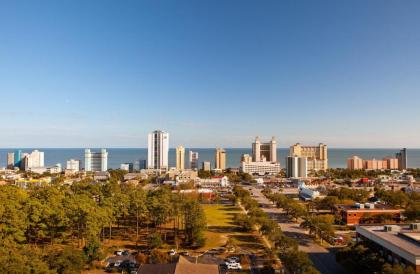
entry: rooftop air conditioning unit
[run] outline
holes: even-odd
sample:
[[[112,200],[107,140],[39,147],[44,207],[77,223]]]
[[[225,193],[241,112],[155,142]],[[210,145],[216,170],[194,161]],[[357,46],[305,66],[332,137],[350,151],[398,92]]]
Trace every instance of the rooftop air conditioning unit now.
[[[415,231],[420,231],[420,223],[414,223],[410,224],[410,230]]]
[[[384,227],[384,231],[388,232],[395,231],[400,231],[400,227],[395,225],[385,225]]]

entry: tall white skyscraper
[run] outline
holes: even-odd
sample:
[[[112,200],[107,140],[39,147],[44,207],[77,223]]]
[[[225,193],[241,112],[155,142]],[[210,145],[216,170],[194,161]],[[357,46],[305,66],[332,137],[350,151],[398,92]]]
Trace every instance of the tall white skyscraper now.
[[[33,153],[27,154],[25,154],[24,159],[24,169],[27,170],[33,168],[37,168],[44,167],[44,152],[41,152],[37,150],[35,150],[31,152]]]
[[[108,153],[105,148],[100,150],[102,151],[98,152],[93,152],[89,149],[85,149],[85,171],[107,171],[108,167],[107,168],[108,158]]]
[[[169,133],[160,130],[156,130],[148,135],[148,162],[147,164],[149,169],[157,169],[162,170],[160,169],[168,170],[168,165],[169,143]]]

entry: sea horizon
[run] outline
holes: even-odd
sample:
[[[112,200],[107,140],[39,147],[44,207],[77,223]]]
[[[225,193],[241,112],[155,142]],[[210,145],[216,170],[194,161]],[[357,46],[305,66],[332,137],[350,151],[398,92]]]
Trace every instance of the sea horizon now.
[[[370,159],[374,158],[379,159],[390,156],[394,156],[402,148],[328,148],[329,168],[345,168],[349,157],[356,155],[364,159]],[[13,152],[18,149],[27,152],[37,149],[44,152],[44,159],[46,167],[60,163],[65,169],[67,160],[72,159],[78,159],[84,162],[84,148],[52,148],[34,147],[32,148],[0,148],[0,167],[5,167],[7,159],[7,152]],[[92,148],[89,149],[96,150],[103,148],[107,149],[108,153],[108,168],[117,169],[124,163],[131,163],[137,160],[147,160],[147,148],[131,148],[127,147],[123,148],[104,147]],[[251,154],[251,148],[225,148],[227,156],[227,167],[239,167],[242,154]],[[199,168],[203,161],[210,161],[214,167],[214,152],[215,148],[186,148],[185,161],[186,168],[189,166],[188,157],[188,151],[192,150],[199,153]],[[407,148],[408,168],[420,168],[420,148]],[[278,161],[283,169],[285,166],[285,159],[289,153],[289,148],[277,148]],[[169,167],[175,166],[175,148],[169,148]]]

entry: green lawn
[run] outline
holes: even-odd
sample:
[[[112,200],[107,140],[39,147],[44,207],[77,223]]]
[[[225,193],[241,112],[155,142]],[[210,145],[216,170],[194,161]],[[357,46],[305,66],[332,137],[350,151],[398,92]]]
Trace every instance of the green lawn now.
[[[206,216],[208,227],[208,229],[205,233],[206,239],[206,244],[203,248],[199,249],[203,251],[213,248],[220,247],[225,245],[229,235],[234,234],[238,227],[233,223],[234,215],[241,212],[241,210],[235,206],[225,205],[207,205],[203,205]]]
[[[236,214],[242,213],[241,209],[235,206],[225,205],[203,205],[207,220],[208,229],[205,233],[206,239],[206,245],[199,251],[203,251],[218,247],[225,246],[226,243],[229,237],[235,240],[241,250],[251,250],[255,253],[264,250],[264,246],[257,232],[243,232],[233,221]]]
[[[204,210],[206,215],[208,225],[210,228],[215,226],[230,227],[234,226],[233,221],[234,215],[241,212],[240,209],[234,206],[222,205],[203,205]]]

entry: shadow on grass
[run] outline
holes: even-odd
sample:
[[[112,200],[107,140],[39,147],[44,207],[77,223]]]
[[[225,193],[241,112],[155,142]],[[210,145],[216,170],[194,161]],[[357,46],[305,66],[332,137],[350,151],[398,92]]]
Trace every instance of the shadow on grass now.
[[[210,226],[209,225],[208,230],[212,232],[223,233],[239,232],[240,230],[240,228],[236,226]]]
[[[235,211],[240,212],[240,209],[236,207],[232,206],[226,206],[218,208],[218,210],[223,211]]]

